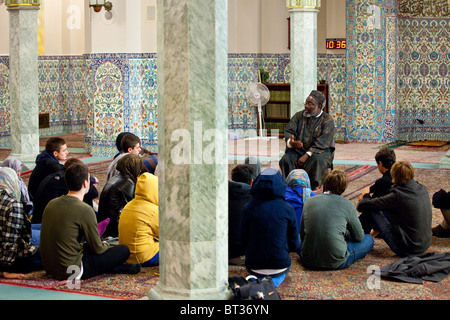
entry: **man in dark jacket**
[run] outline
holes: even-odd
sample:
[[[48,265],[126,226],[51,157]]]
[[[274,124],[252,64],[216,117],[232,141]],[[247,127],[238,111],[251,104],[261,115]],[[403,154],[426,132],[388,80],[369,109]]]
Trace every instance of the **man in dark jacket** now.
[[[303,169],[307,172],[310,179],[311,189],[315,190],[321,187],[325,178],[328,174],[328,169],[332,167],[335,147],[334,134],[335,130],[333,118],[327,113],[323,112],[326,102],[325,96],[317,90],[313,90],[307,98],[305,104],[305,109],[296,113],[291,119],[284,131],[284,135],[286,143],[286,148],[285,153],[278,163],[284,178],[286,179],[290,172],[295,169]]]
[[[58,171],[45,177],[38,187],[34,201],[33,213],[32,218],[32,223],[39,224],[42,222],[42,216],[46,206],[50,200],[67,194],[69,190],[66,184],[64,176],[67,168],[74,163],[83,164],[83,162],[76,158],[70,158],[65,163],[62,171]],[[90,183],[90,187],[88,193],[84,197],[83,201],[94,208],[94,199],[98,197],[99,193],[96,187],[91,180]]]
[[[234,265],[243,265],[245,258],[245,250],[241,244],[241,221],[243,206],[252,199],[250,192],[253,181],[253,176],[254,170],[250,165],[244,164],[239,164],[232,170],[231,177],[232,180],[228,180],[228,213],[229,221],[228,226],[229,230],[228,243],[228,252],[229,264]]]
[[[361,201],[365,195],[371,198],[375,198],[383,196],[389,193],[391,188],[393,184],[391,175],[390,170],[396,161],[396,156],[394,150],[387,147],[382,147],[375,155],[375,161],[376,161],[378,170],[383,176],[377,179],[373,185],[364,189],[359,197],[359,201]],[[361,221],[361,223],[368,229],[363,231],[367,234],[368,232],[374,236],[378,235],[378,231],[372,229],[374,225],[370,222],[371,220],[370,215],[361,215],[360,220],[366,218],[364,217],[369,217],[370,221]]]
[[[290,252],[295,252],[299,249],[300,240],[295,211],[293,207],[285,201],[286,184],[280,172],[272,168],[267,168],[256,179],[252,185],[251,192],[253,199],[244,206],[242,221],[242,244],[246,250],[245,261],[245,266],[251,274],[261,277],[269,275],[273,278],[284,277],[289,270],[291,263]]]
[[[53,137],[48,139],[46,143],[45,150],[40,153],[36,158],[36,165],[31,174],[28,185],[28,189],[30,196],[34,199],[36,195],[37,190],[41,181],[50,174],[60,171],[64,171],[63,165],[59,162],[67,160],[68,151],[66,142],[63,138],[59,137]]]

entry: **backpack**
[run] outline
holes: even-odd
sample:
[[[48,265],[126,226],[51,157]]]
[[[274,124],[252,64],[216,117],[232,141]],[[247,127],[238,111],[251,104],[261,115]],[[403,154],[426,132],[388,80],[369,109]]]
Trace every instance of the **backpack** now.
[[[229,277],[228,282],[233,294],[233,298],[236,300],[281,300],[281,298],[275,287],[271,277],[270,276],[266,276],[261,279],[259,279],[252,275],[250,275],[245,278],[241,276],[233,276]],[[254,279],[249,281],[250,277]]]

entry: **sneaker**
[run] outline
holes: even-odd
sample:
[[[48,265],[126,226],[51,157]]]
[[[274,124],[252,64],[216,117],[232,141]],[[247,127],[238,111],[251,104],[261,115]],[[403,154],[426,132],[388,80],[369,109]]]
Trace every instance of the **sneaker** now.
[[[121,274],[135,274],[139,273],[141,269],[141,265],[139,264],[123,264],[116,267],[112,270],[112,273]]]
[[[433,236],[440,238],[449,238],[450,236],[450,230],[448,230],[444,229],[441,225],[438,225],[432,228],[432,232]]]

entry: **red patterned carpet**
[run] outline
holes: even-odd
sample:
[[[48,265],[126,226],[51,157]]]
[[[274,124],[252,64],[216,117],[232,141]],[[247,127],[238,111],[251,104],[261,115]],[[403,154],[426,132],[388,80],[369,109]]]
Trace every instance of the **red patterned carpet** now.
[[[378,287],[374,289],[369,289],[368,282],[371,278],[368,272],[368,267],[381,267],[394,262],[398,259],[381,239],[375,239],[374,249],[363,259],[346,269],[338,271],[312,271],[304,268],[296,254],[291,254],[292,260],[292,268],[285,281],[277,288],[283,300],[450,300],[450,281],[449,277],[438,283],[425,282],[420,285],[381,280]],[[60,282],[53,280],[46,276],[44,271],[36,272],[29,275],[29,279],[23,280],[12,280],[0,279],[0,283],[37,288],[48,290],[70,292],[120,299],[133,300],[145,298],[149,290],[156,285],[159,279],[159,267],[145,268],[137,275],[104,275],[82,281],[79,289],[70,289],[65,282]],[[350,182],[344,196],[355,203],[362,189],[374,182],[381,175],[374,166],[366,165],[335,165],[335,168],[343,170],[349,175]],[[432,194],[440,189],[450,190],[450,169],[415,169],[416,180],[425,185],[431,198]],[[373,145],[354,144],[352,145],[340,145],[337,160],[354,159],[371,161],[376,150]],[[434,161],[436,152],[406,150],[407,154],[398,153],[398,158],[412,162],[421,160],[431,164],[430,159]],[[91,174],[103,181],[109,161],[88,164]],[[433,238],[433,243],[428,252],[448,252],[450,248],[450,239]],[[229,266],[229,275],[239,274],[243,275],[247,274],[244,267]],[[440,211],[433,208],[433,226],[442,220]],[[263,162],[264,166],[277,167],[277,162]],[[4,159],[0,153],[0,160]],[[26,174],[24,180],[28,179]]]

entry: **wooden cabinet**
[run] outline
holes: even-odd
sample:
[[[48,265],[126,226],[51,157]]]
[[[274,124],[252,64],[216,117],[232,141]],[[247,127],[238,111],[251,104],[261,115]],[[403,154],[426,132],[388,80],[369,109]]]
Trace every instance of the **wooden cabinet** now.
[[[272,137],[273,133],[271,131],[278,128],[278,134],[280,137],[284,137],[284,130],[286,125],[290,119],[290,83],[264,83],[270,91],[270,99],[268,103],[263,107],[262,117],[263,121],[263,129],[267,129],[267,135]],[[258,135],[260,126],[259,121],[259,117],[258,120]]]
[[[270,99],[268,103],[262,107],[262,115],[263,129],[267,130],[267,136],[273,136],[272,130],[278,129],[278,134],[280,138],[284,137],[284,130],[287,124],[290,120],[290,83],[264,83],[270,91]],[[325,95],[327,103],[324,112],[328,112],[328,92],[326,84],[318,84],[317,90],[322,92]],[[259,136],[259,131],[260,125],[258,116],[258,134]]]

